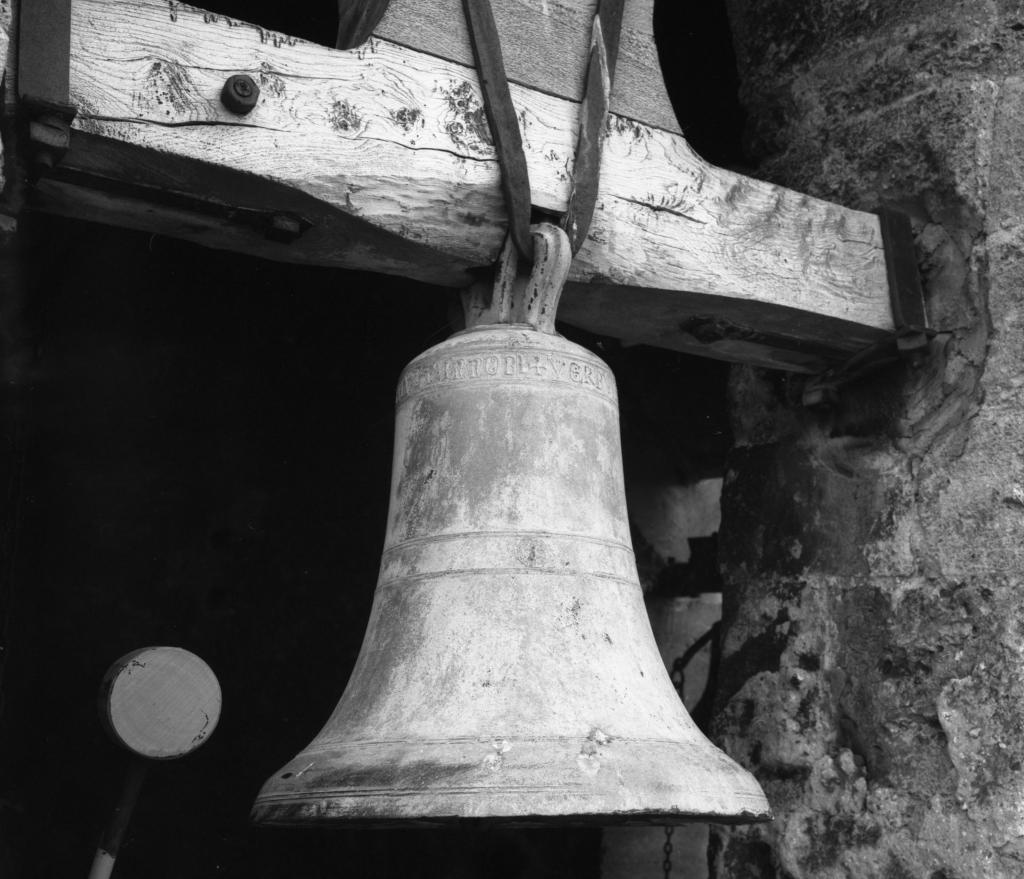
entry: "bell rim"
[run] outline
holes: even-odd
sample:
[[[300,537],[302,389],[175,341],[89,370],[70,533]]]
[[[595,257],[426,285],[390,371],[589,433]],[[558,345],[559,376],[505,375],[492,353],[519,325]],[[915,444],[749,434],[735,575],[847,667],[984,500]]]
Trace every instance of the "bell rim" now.
[[[651,812],[639,809],[635,812],[515,815],[463,816],[456,815],[413,817],[354,817],[343,815],[327,817],[317,814],[300,814],[289,817],[276,817],[271,814],[272,809],[255,807],[250,816],[251,823],[266,829],[312,830],[320,829],[345,830],[387,829],[391,830],[442,829],[513,829],[581,827],[615,827],[676,826],[697,823],[707,823],[732,826],[770,823],[776,818],[771,810],[724,814],[708,812]]]
[[[746,823],[770,819],[771,808],[755,777],[693,728],[676,739],[628,739],[608,737],[596,731],[587,736],[545,737],[488,741],[469,736],[437,741],[327,742],[305,749],[267,781],[254,804],[252,816],[256,823],[275,825],[362,823],[384,825],[409,822],[438,823],[493,819],[501,823],[685,823],[691,821]]]

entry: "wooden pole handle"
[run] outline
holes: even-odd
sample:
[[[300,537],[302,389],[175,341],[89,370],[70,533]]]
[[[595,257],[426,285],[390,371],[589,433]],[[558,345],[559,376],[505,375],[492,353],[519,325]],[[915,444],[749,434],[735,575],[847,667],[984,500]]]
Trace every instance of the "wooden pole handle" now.
[[[126,829],[146,776],[148,768],[147,760],[134,755],[130,760],[119,799],[96,852],[89,875],[89,879],[109,879]]]

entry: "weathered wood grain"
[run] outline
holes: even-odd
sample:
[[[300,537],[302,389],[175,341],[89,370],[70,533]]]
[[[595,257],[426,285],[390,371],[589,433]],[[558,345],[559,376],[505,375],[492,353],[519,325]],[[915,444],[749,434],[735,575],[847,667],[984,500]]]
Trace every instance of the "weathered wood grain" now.
[[[356,51],[334,51],[174,2],[73,0],[71,91],[78,110],[71,148],[57,174],[39,191],[39,208],[171,234],[272,258],[389,272],[452,286],[468,284],[472,268],[494,264],[505,236],[505,210],[474,70],[376,38]],[[879,338],[892,329],[877,218],[707,165],[678,135],[613,115],[607,131],[597,209],[587,241],[574,264],[570,280],[595,289],[568,293],[562,315],[573,322],[637,342],[707,349],[711,355],[760,361],[777,350],[812,369]],[[578,103],[513,84],[536,207],[560,214],[566,207],[577,131]],[[235,117],[217,99],[226,76],[248,72],[261,85],[261,98],[251,114]],[[263,229],[274,211],[301,218],[309,228],[291,245],[265,241]],[[730,317],[714,331],[710,328],[723,307]]]
[[[9,127],[2,124],[2,119],[9,115],[9,111],[13,109],[13,99],[9,94],[12,90],[12,69],[13,54],[11,50],[12,23],[13,17],[12,0],[0,0],[0,194],[5,190],[5,159],[6,153],[4,139],[5,131]],[[4,229],[0,227],[0,235]]]
[[[8,58],[11,40],[12,22],[13,15],[12,0],[0,0],[0,88],[7,88],[10,79],[7,73],[8,65]]]
[[[837,353],[848,350],[852,339],[861,348],[872,334],[861,325],[843,321],[825,321],[813,313],[781,305],[691,292],[680,296],[679,291],[633,288],[624,296],[622,288],[605,285],[569,283],[559,306],[559,319],[595,333],[618,338],[626,345],[645,344],[711,358],[797,372],[817,373],[835,360]]]
[[[351,268],[365,268],[445,286],[461,286],[472,282],[467,266],[414,241],[390,233],[295,189],[256,176],[165,153],[134,149],[131,145],[82,134],[73,137],[73,152],[59,168],[59,173],[41,180],[33,192],[32,206],[37,210],[73,218],[168,235],[208,246],[280,261]],[[272,216],[300,217],[306,229],[297,241],[290,243],[266,237]]]
[[[509,79],[517,84],[574,101],[582,101],[592,25],[598,0],[503,0],[493,5]],[[679,128],[664,83],[653,35],[653,0],[625,0],[617,76],[611,100],[611,111],[621,116],[678,134]],[[381,38],[466,65],[472,64],[472,53],[460,0],[394,0],[374,33]]]

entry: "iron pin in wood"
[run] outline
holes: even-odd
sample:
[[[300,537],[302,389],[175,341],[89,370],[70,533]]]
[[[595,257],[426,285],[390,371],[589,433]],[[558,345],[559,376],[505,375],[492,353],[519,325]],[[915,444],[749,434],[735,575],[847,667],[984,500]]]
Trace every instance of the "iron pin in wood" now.
[[[229,77],[225,82],[220,95],[221,102],[229,111],[237,115],[246,115],[253,110],[258,102],[260,94],[260,88],[251,77],[245,74],[237,74]]]

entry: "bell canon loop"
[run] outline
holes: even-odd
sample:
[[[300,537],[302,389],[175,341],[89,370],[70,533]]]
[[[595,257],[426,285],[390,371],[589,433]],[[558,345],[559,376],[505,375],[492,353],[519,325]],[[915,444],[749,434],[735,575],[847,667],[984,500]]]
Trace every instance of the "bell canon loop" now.
[[[441,824],[470,818],[524,824],[730,822],[766,820],[771,811],[755,779],[707,740],[691,720],[668,677],[649,626],[631,545],[623,484],[616,387],[611,371],[597,356],[553,333],[554,309],[568,262],[562,258],[560,230],[547,226],[535,235],[538,268],[525,287],[508,272],[489,298],[466,307],[470,327],[420,355],[405,368],[398,385],[392,483],[385,543],[370,621],[354,671],[333,714],[311,744],[266,782],[253,807],[254,821],[278,825],[340,822]]]

